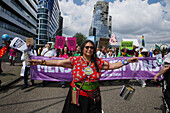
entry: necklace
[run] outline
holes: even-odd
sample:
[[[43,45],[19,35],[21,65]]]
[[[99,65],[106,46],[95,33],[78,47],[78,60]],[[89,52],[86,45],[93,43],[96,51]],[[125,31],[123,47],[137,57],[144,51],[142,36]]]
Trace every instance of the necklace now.
[[[83,59],[87,64],[87,68],[86,66],[83,70],[84,72],[87,76],[88,81],[88,85],[89,85],[90,79],[90,75],[94,73],[92,68],[90,67],[91,63],[91,61],[89,61],[89,64],[85,59],[83,55]]]

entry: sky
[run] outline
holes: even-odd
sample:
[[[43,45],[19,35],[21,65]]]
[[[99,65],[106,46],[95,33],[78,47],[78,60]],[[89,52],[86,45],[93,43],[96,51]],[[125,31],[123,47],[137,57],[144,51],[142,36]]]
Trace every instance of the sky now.
[[[141,47],[142,37],[142,35],[144,35],[145,45],[147,49],[149,49],[154,46],[155,43],[162,44],[168,44],[170,47],[170,0],[59,0],[59,5],[61,13],[63,17],[63,36],[70,37],[68,36],[73,36],[74,34],[78,32],[83,34],[88,37],[90,27],[92,22],[93,13],[94,5],[98,1],[105,1],[109,2],[109,13],[112,17],[112,32],[116,35],[119,42],[120,43],[123,38],[132,39],[138,39]]]

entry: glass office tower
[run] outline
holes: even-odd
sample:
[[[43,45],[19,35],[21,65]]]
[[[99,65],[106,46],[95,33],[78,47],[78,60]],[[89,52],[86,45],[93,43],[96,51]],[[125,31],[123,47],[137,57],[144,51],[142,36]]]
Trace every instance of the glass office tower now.
[[[92,24],[89,31],[89,35],[92,36],[96,36],[96,42],[98,42],[100,38],[110,38],[111,34],[111,23],[112,19],[110,15],[108,18],[109,7],[109,3],[104,1],[96,1],[98,2],[94,5],[93,16]]]
[[[38,33],[37,46],[43,46],[48,43],[47,42],[51,41],[55,41],[56,34],[57,35],[62,35],[62,28],[63,18],[61,17],[61,13],[59,7],[58,0],[39,0],[38,13]]]

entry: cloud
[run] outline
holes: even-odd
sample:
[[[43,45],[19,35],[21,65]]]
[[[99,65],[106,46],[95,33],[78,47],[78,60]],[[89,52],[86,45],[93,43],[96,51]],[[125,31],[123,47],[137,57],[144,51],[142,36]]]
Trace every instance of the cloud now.
[[[145,37],[146,46],[151,47],[155,42],[159,43],[161,42],[170,44],[170,42],[168,38],[170,38],[170,1],[168,0],[162,0],[161,3],[159,2],[152,4],[148,4],[148,0],[123,0],[121,1],[117,0],[112,3],[110,1],[109,6],[109,13],[112,17],[112,32],[119,36],[119,40],[120,42],[122,38],[137,38],[138,40],[141,45],[142,35],[146,36]],[[78,5],[71,0],[65,1],[67,0],[63,0],[58,2],[61,10],[64,22],[63,21],[64,27],[69,27],[63,30],[64,35],[71,36],[73,36],[75,33],[80,32],[88,36],[89,29],[91,24],[92,20],[94,5],[95,4],[97,0],[81,0],[82,4],[83,5]],[[165,4],[163,5],[160,4]]]

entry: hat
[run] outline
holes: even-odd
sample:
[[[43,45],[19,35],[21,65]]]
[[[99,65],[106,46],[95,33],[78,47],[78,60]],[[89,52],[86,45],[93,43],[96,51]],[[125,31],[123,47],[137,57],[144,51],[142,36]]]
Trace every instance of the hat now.
[[[166,56],[164,61],[163,62],[163,63],[167,62],[165,63],[170,63],[170,53],[168,53],[167,56]]]
[[[147,52],[149,51],[145,48],[143,48],[141,52]]]

